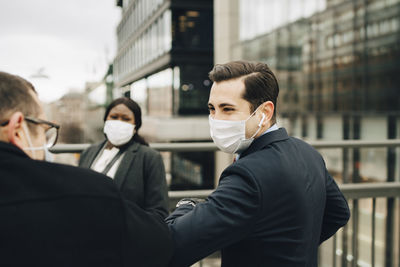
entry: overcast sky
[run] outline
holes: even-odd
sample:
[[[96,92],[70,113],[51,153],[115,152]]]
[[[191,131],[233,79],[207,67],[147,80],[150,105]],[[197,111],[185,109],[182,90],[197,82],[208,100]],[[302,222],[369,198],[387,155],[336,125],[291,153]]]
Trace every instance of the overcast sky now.
[[[46,102],[56,100],[71,89],[83,90],[85,82],[98,80],[105,74],[108,65],[115,56],[116,46],[116,29],[121,16],[121,9],[115,6],[115,0],[0,0],[0,70],[19,75],[27,79],[33,83],[39,93],[39,97]],[[48,76],[48,78],[37,78],[37,76]],[[34,75],[39,73],[44,75]]]

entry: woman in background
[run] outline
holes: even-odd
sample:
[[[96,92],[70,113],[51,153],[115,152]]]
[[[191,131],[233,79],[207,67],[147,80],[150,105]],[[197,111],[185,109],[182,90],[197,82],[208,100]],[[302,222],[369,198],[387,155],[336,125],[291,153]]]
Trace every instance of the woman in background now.
[[[158,214],[164,218],[168,215],[168,198],[164,165],[160,153],[150,148],[147,142],[137,133],[142,124],[141,110],[138,104],[130,98],[123,97],[116,99],[107,107],[104,117],[104,133],[107,139],[91,146],[82,153],[79,162],[79,166],[89,168],[102,173],[114,179],[117,186],[126,198],[134,202],[144,209]]]

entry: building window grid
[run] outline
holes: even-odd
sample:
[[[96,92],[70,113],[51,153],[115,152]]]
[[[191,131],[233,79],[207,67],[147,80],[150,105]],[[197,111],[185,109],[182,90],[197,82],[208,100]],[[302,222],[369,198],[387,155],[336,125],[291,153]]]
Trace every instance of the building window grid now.
[[[133,43],[134,47],[134,70],[136,69],[139,64],[139,59],[140,45],[138,42],[135,42]]]
[[[139,46],[139,50],[138,63],[140,67],[142,65],[143,51],[142,36],[144,35],[140,36],[138,40]]]
[[[151,34],[150,28],[148,29],[147,30],[145,34],[145,60],[144,64],[147,64],[149,61],[151,49],[150,36],[150,32]]]
[[[132,12],[131,15],[129,17],[129,30],[130,34],[132,32],[134,32],[135,22],[134,17]]]
[[[155,30],[155,25],[153,24],[150,30],[150,38],[151,50],[149,55],[150,57],[150,61],[152,61],[155,57],[156,55],[155,50],[156,52],[155,47],[156,49],[155,44],[156,39]]]
[[[141,25],[155,12],[164,1],[165,0],[150,0],[152,1],[144,0],[139,0],[134,3],[132,8],[132,12],[125,18],[121,26],[120,30],[118,34],[118,41],[120,45],[124,43],[138,28]]]
[[[145,43],[146,37],[145,39],[146,34],[144,32],[141,38],[141,51],[142,49],[141,58],[141,66],[145,64],[145,59],[146,45],[146,41]]]
[[[334,16],[335,21],[340,21],[340,25],[338,25],[339,31],[333,28],[333,23],[328,23],[328,19],[326,23],[321,23],[318,21],[315,26],[314,32],[320,31],[320,33],[325,33],[327,30],[332,32],[323,38],[317,38],[314,42],[319,43],[324,40],[323,45],[319,45],[316,50],[325,51],[327,46],[333,49],[337,49],[342,47],[347,44],[354,44],[354,42],[363,42],[366,38],[370,39],[388,34],[398,33],[399,29],[400,21],[398,17],[387,18],[382,21],[369,21],[368,26],[362,25],[364,22],[363,14],[361,18],[357,18],[356,29],[351,19],[348,14],[346,15],[341,15],[338,20],[338,16]],[[323,53],[315,55],[317,58],[313,61],[320,61],[321,67],[325,67],[326,69],[330,69],[334,63],[331,58],[322,57]],[[348,55],[348,54],[334,60],[338,64],[345,63],[349,63],[355,60],[357,60],[354,55]],[[381,47],[379,49],[380,53],[388,53],[389,48]],[[307,53],[307,49],[303,49],[303,53],[310,54],[312,49],[310,46]],[[357,15],[366,13],[361,11],[364,9],[362,7],[357,10]],[[330,84],[325,84],[323,88],[334,86],[330,80]],[[345,87],[344,82],[342,85],[339,81],[338,88]],[[386,1],[386,7],[388,7],[390,1]],[[364,29],[367,29],[367,36],[363,35],[365,34]],[[242,50],[246,50],[246,45],[244,45]],[[343,23],[344,17],[348,22]],[[350,28],[343,24],[350,24]],[[341,30],[346,28],[350,30]],[[268,61],[269,65],[272,61]],[[328,57],[334,56],[332,54]],[[400,1],[396,1],[397,4]],[[377,5],[381,8],[382,6]]]
[[[130,51],[130,65],[129,63],[130,67],[130,71],[131,73],[134,69],[134,48],[135,47],[131,46]]]
[[[151,36],[152,52],[151,50],[152,61],[157,55],[157,34],[156,29],[158,25],[157,24],[153,24],[151,30],[152,33]]]
[[[149,61],[150,53],[151,43],[149,42],[150,38],[150,29],[147,29],[144,36],[144,40],[145,44],[144,49],[144,64],[147,64]]]
[[[130,60],[130,56],[129,58],[130,53],[130,49],[131,48],[127,49],[125,58],[126,62],[126,72],[127,74],[130,70],[130,65],[129,67]]]
[[[155,33],[154,33],[156,37],[155,42],[155,58],[157,58],[161,55],[160,50],[160,39],[161,34],[160,29],[160,18],[158,18],[155,22]]]
[[[162,24],[162,17],[159,17],[157,21],[157,31],[158,29],[157,36],[157,57],[161,56],[163,53],[163,48],[162,41],[164,34],[163,30],[164,28]]]
[[[143,13],[142,19],[142,23],[146,20],[147,16],[147,6],[148,0],[144,0],[146,1],[142,1],[142,15]]]
[[[123,78],[127,73],[132,72],[151,61],[161,56],[171,49],[171,41],[172,37],[170,32],[171,26],[171,17],[170,10],[166,10],[160,17],[155,24],[138,38],[117,60],[121,64],[117,64],[118,68],[116,68],[116,77]],[[118,40],[120,46],[139,27],[165,0],[158,0],[144,1],[140,0],[135,2],[131,13],[124,23],[118,34]]]
[[[127,74],[136,70],[146,64],[154,60],[165,53],[169,51],[171,48],[170,17],[170,10],[167,10],[161,17],[130,46],[124,54],[122,54],[119,60],[122,60],[122,68],[119,68],[115,71],[121,73],[116,77],[120,78]]]
[[[139,20],[137,12],[137,4],[135,4],[135,7],[132,13],[134,24],[133,31],[136,31],[139,23]]]
[[[361,26],[358,30],[351,29],[343,32],[340,32],[328,35],[325,42],[325,47],[330,49],[347,44],[351,44],[355,41],[364,39],[365,30],[365,26]],[[367,36],[369,39],[372,38],[379,37],[383,35],[390,34],[398,32],[399,28],[399,18],[391,18],[381,21],[373,22],[368,24],[366,28],[367,28]]]
[[[119,63],[120,62],[119,66],[121,66],[119,68],[120,72],[120,76],[122,79],[123,67],[123,58],[121,55],[120,59]]]

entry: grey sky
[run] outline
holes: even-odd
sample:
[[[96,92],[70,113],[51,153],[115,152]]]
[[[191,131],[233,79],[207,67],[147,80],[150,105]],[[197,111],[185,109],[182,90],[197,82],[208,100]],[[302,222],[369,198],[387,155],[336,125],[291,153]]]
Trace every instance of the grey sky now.
[[[38,90],[40,98],[45,101],[50,101],[59,98],[71,88],[83,89],[85,81],[91,81],[101,78],[105,72],[108,64],[114,58],[116,47],[116,27],[120,19],[120,9],[116,7],[114,0],[16,0],[10,1],[0,0],[0,70],[20,75],[32,82]],[[49,79],[30,78],[42,68],[44,68],[43,74],[49,75]]]

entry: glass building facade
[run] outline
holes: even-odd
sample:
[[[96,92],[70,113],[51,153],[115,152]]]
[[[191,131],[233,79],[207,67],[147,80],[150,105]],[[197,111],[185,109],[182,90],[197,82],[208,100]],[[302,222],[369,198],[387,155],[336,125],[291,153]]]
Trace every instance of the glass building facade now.
[[[292,135],[308,140],[344,140],[349,139],[376,140],[400,138],[400,0],[291,0],[281,1],[239,0],[240,14],[240,42],[233,45],[237,55],[243,59],[266,62],[276,74],[280,85],[280,94],[277,107],[279,123],[287,128]],[[400,150],[393,148],[365,148],[345,150],[338,149],[320,150],[331,173],[337,181],[346,183],[400,181]],[[370,202],[360,201],[358,240],[359,246],[357,263],[352,262],[352,250],[350,240],[336,240],[339,249],[342,242],[348,242],[348,252],[336,250],[338,265],[341,260],[341,255],[346,254],[345,261],[354,266],[394,266],[393,258],[398,258],[398,218],[393,220],[394,209],[398,209],[390,199],[377,201],[377,235],[375,265],[371,265],[370,249],[371,243],[371,225],[366,223],[370,217],[372,208]],[[321,249],[327,251],[332,251],[332,242]],[[326,262],[322,260],[319,266],[332,266],[330,261]],[[354,221],[350,221],[348,229],[352,229]],[[344,162],[350,162],[349,166],[344,167]]]
[[[196,1],[133,0],[119,2],[123,7],[123,17],[117,29],[118,41],[118,53],[114,61],[114,75],[116,86],[122,88],[124,92],[130,91],[135,99],[135,83],[142,79],[146,79],[146,86],[148,101],[144,111],[150,115],[154,114],[170,116],[175,115],[207,114],[207,100],[211,83],[207,80],[208,74],[213,65],[213,2],[209,0]],[[140,85],[137,91],[144,91]],[[168,104],[161,104],[167,100]]]
[[[286,19],[276,22],[275,27],[267,26],[265,32],[251,39],[245,39],[251,35],[247,34],[242,36],[242,41],[235,47],[244,59],[266,62],[276,73],[280,86],[280,95],[277,107],[281,120],[293,135],[306,139],[338,140],[349,139],[391,139],[400,137],[400,80],[398,75],[400,68],[400,0],[336,1],[313,1],[297,1],[298,15],[287,15]],[[385,149],[377,149],[373,157],[362,152],[353,153],[355,162],[365,162],[365,164],[357,164],[349,181],[357,182],[361,180],[399,180],[399,167],[383,164],[381,172],[368,170],[368,162],[385,158],[390,164],[392,160]],[[240,1],[246,7],[241,14],[241,28],[252,27],[258,29],[256,23],[263,24],[266,18],[254,18],[250,21],[245,20],[247,10],[257,10],[261,0]],[[284,8],[289,1],[265,1],[291,14],[292,7]],[[308,10],[306,6],[314,8],[314,13],[299,11]],[[331,156],[327,155],[328,163]]]
[[[189,116],[201,116],[205,118],[208,113],[207,104],[211,83],[208,79],[208,72],[212,69],[213,63],[213,0],[136,0],[124,1],[120,0],[116,3],[122,7],[122,19],[117,29],[118,41],[118,51],[114,61],[115,96],[122,95],[129,96],[140,104],[143,114],[150,118],[178,119]],[[166,166],[172,177],[170,188],[176,189],[212,188],[214,183],[213,162],[214,152],[202,152],[195,156],[185,153],[173,153],[166,156],[170,166]],[[198,138],[184,141],[209,141],[208,132],[202,140]],[[168,142],[179,142],[184,140],[169,139]],[[160,127],[156,125],[157,131],[163,131]],[[154,139],[154,143],[161,140]]]

